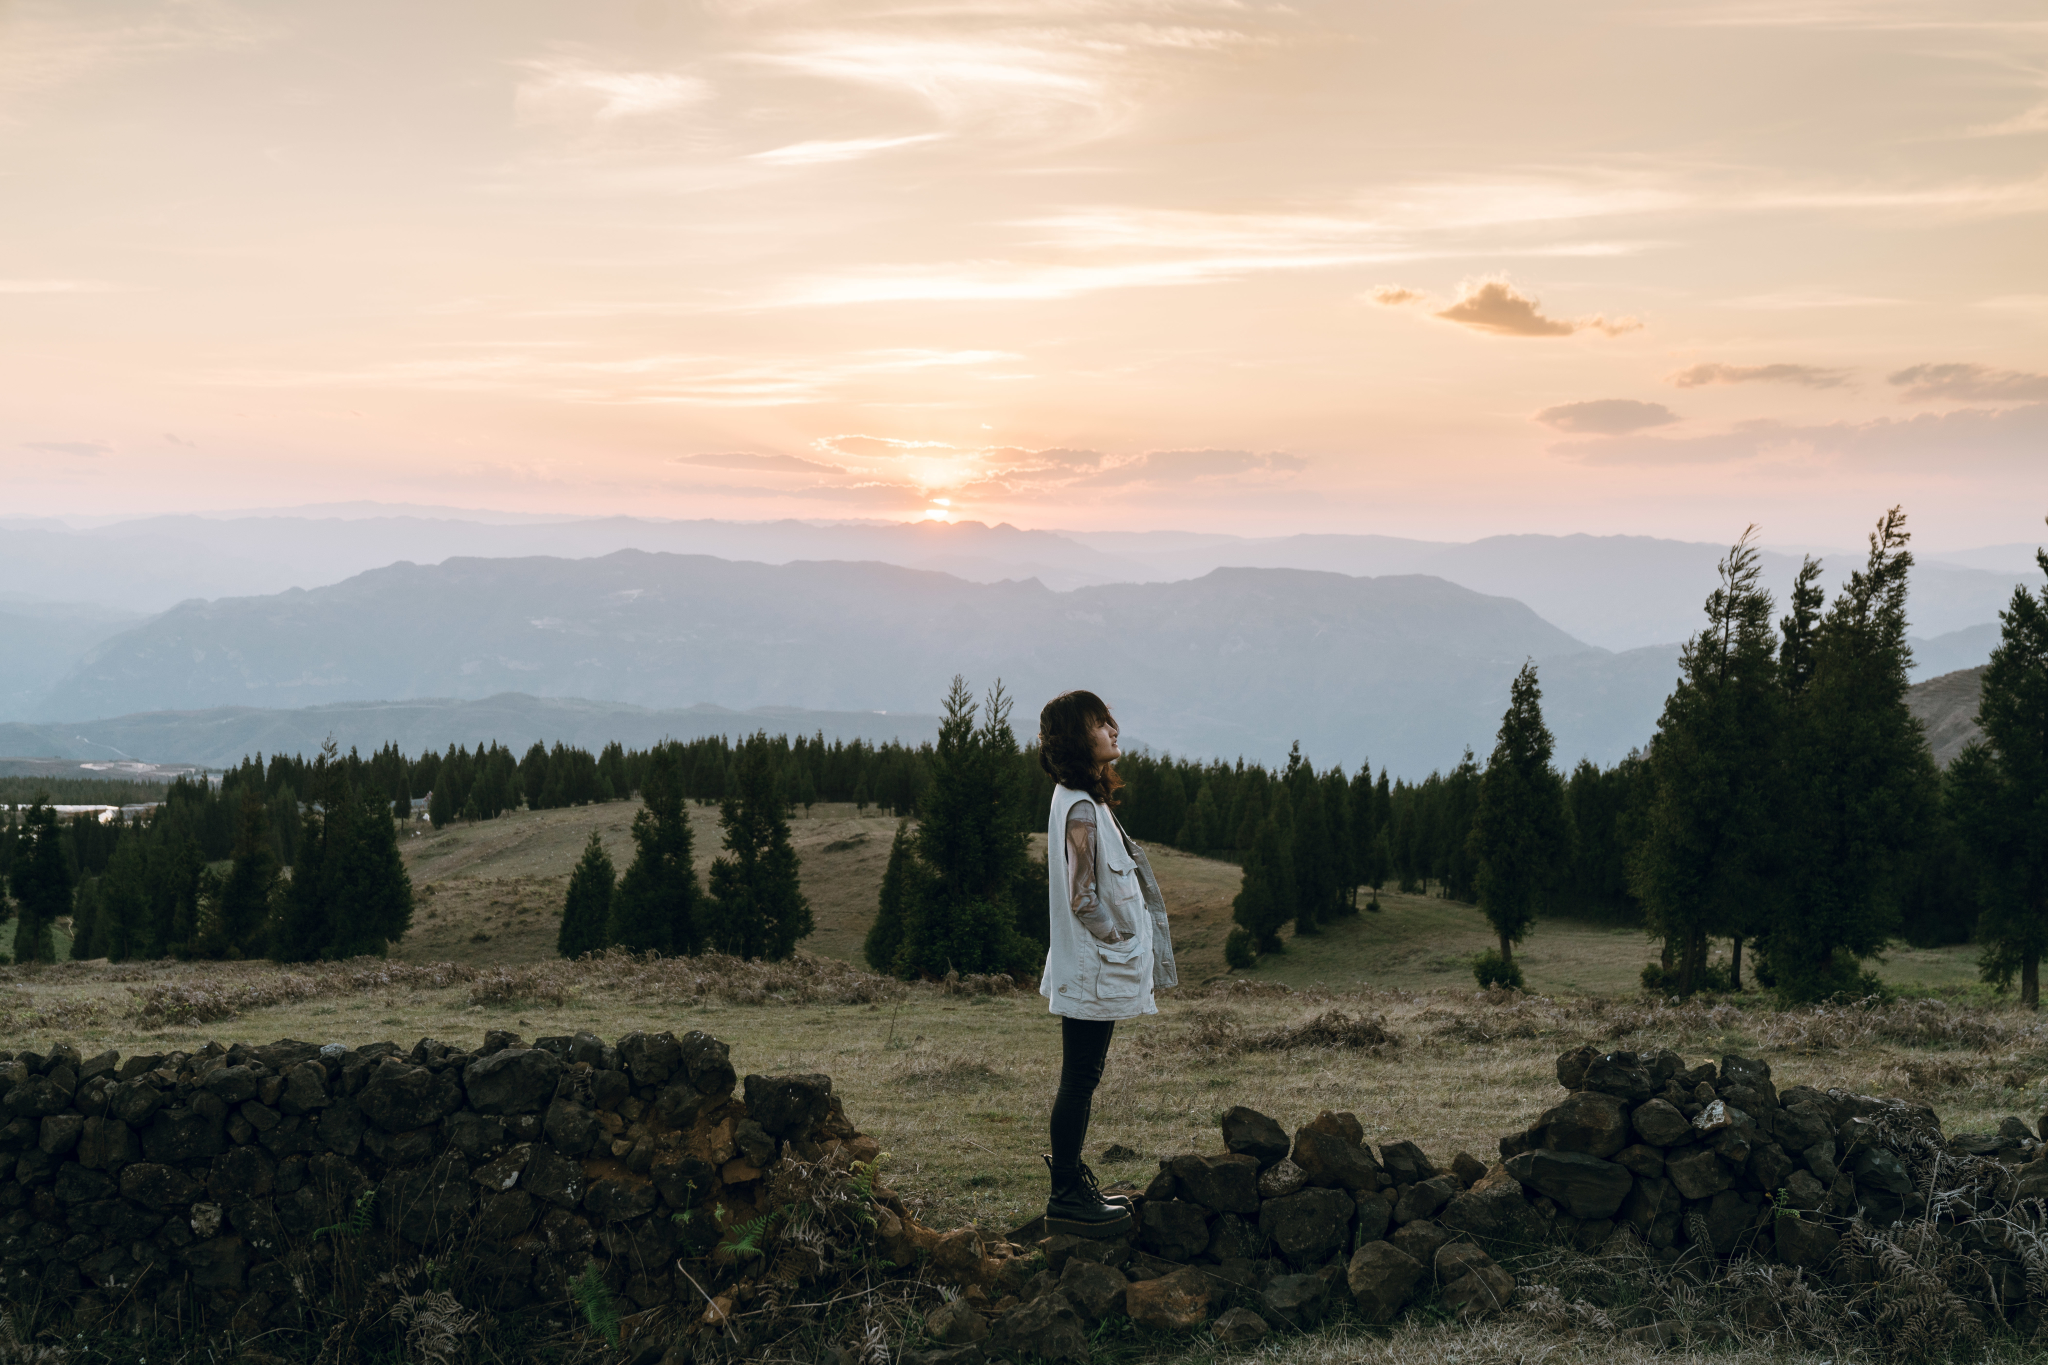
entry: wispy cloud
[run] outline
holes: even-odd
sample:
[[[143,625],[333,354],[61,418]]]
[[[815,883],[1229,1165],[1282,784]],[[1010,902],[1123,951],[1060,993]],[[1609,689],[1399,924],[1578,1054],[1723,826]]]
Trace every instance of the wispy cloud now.
[[[1543,314],[1537,298],[1523,294],[1505,279],[1492,278],[1464,282],[1458,299],[1450,306],[1434,313],[1435,317],[1493,335],[1533,338],[1562,337],[1589,330],[1610,336],[1639,329],[1642,324],[1630,316],[1609,321],[1602,315],[1576,319],[1558,319]]]
[[[1818,389],[1843,387],[1849,383],[1848,371],[1793,363],[1774,363],[1748,366],[1722,363],[1699,363],[1667,376],[1667,381],[1678,388],[1693,388],[1711,385],[1734,385],[1750,383],[1782,383]]]
[[[888,150],[940,140],[946,135],[933,133],[900,136],[799,142],[752,154],[751,160],[771,165],[786,166],[821,164],[858,160]]]
[[[517,87],[514,101],[521,118],[530,122],[611,122],[676,112],[709,99],[712,93],[709,83],[695,76],[665,71],[609,69],[576,59],[558,58],[524,63],[528,74]]]
[[[1918,364],[1889,375],[1886,382],[1901,389],[1900,398],[1911,401],[1945,400],[1970,402],[2029,401],[2048,400],[2048,375],[1995,368],[1975,363]]]
[[[1559,431],[1577,434],[1619,435],[1674,423],[1681,419],[1663,404],[1624,399],[1602,399],[1576,402],[1548,407],[1533,414],[1533,420]]]
[[[846,472],[842,467],[779,453],[713,452],[671,458],[671,463],[721,469],[733,469],[777,473],[818,474],[841,474]]]
[[[1777,457],[1835,457],[1860,468],[1921,469],[1936,458],[1949,470],[2032,468],[2048,440],[2048,403],[2038,402],[2001,410],[1969,409],[1904,418],[1800,426],[1766,419],[1743,423],[1723,432],[1681,437],[1639,433],[1564,442],[1551,447],[1553,453],[1593,466],[1667,466],[1732,464]]]

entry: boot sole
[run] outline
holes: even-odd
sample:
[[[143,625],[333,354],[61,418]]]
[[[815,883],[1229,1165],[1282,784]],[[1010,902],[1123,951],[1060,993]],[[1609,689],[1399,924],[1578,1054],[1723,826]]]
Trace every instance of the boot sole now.
[[[1062,1234],[1094,1239],[1110,1238],[1127,1234],[1134,1224],[1128,1210],[1121,1217],[1102,1221],[1085,1221],[1048,1214],[1043,1221],[1047,1234]]]

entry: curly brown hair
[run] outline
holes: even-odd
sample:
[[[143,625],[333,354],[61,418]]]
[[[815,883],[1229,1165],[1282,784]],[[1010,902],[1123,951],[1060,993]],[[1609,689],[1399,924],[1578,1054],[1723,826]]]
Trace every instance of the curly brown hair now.
[[[1104,722],[1115,724],[1111,711],[1097,695],[1087,690],[1075,690],[1062,693],[1044,706],[1040,715],[1039,762],[1043,770],[1068,789],[1086,792],[1097,801],[1113,807],[1120,804],[1116,796],[1124,784],[1112,764],[1095,764],[1092,730]]]

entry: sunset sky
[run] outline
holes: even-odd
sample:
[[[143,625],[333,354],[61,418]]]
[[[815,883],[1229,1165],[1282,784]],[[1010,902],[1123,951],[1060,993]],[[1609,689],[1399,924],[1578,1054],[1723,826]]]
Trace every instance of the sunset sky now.
[[[1047,0],[877,3],[75,3],[0,4],[0,515],[145,513],[369,499],[554,513],[736,518],[953,516],[1039,527],[1366,532],[1460,540],[1509,531],[1639,533],[1726,542],[1751,520],[1775,543],[1855,544],[1885,504],[1904,502],[1928,548],[2037,539],[2048,504],[2048,14],[2038,0],[1725,4],[1329,3]]]

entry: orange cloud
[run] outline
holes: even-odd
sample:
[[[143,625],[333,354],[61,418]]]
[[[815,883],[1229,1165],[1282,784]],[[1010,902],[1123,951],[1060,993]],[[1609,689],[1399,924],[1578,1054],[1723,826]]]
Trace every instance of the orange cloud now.
[[[1604,399],[1577,402],[1549,407],[1534,414],[1534,420],[1557,430],[1574,434],[1619,435],[1677,422],[1680,417],[1662,404],[1623,399]]]
[[[1423,300],[1424,296],[1421,292],[1401,286],[1383,285],[1370,290],[1369,296],[1374,302],[1383,306],[1400,306]]]
[[[1888,376],[1888,383],[1902,388],[1901,398],[1908,400],[2028,401],[2048,399],[2048,375],[1997,369],[1977,363],[1918,364]]]
[[[1602,315],[1573,320],[1546,317],[1540,310],[1540,300],[1521,293],[1505,280],[1466,281],[1456,302],[1433,316],[1494,335],[1526,337],[1562,337],[1589,330],[1611,336],[1640,328],[1642,324],[1634,318],[1620,318],[1610,323]]]
[[[1848,382],[1847,371],[1798,364],[1778,363],[1748,366],[1713,363],[1700,363],[1666,377],[1676,387],[1691,388],[1709,385],[1729,385],[1757,382],[1794,384],[1816,389],[1840,387]]]

